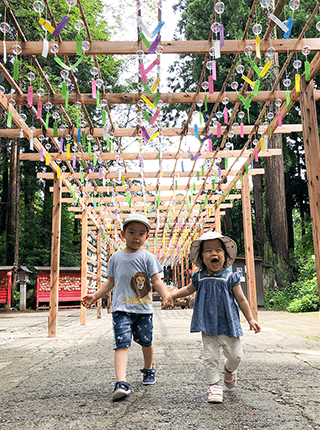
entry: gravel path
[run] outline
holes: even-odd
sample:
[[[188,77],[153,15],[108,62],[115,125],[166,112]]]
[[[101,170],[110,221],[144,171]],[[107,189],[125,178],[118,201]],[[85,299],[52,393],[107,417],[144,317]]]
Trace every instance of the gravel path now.
[[[113,353],[112,347],[113,339],[111,315],[104,310],[102,320],[96,320],[96,309],[87,310],[87,325],[79,326],[79,310],[59,310],[58,335],[55,339],[47,338],[47,312],[16,314],[0,314],[0,366],[2,380],[0,386],[0,428],[5,430],[18,429],[26,430],[41,429],[125,429],[172,430],[188,429],[259,430],[320,429],[320,342],[315,339],[320,332],[319,314],[309,314],[302,319],[310,331],[302,332],[300,316],[264,311],[258,315],[263,328],[262,334],[255,334],[247,329],[247,324],[243,322],[244,336],[242,340],[245,356],[238,373],[238,386],[232,390],[225,390],[223,404],[207,404],[207,388],[203,372],[201,338],[200,334],[189,334],[190,319],[193,311],[188,309],[162,310],[155,305],[154,330],[155,355],[154,364],[157,370],[157,383],[153,386],[143,386],[141,370],[143,366],[141,348],[134,343],[129,352],[128,380],[131,384],[131,395],[122,401],[112,402],[111,397],[114,384]],[[295,320],[299,330],[294,329]]]

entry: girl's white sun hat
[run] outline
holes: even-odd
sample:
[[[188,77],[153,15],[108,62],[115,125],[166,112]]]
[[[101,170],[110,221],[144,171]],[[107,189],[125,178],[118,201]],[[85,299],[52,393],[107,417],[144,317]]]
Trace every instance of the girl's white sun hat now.
[[[224,244],[228,255],[226,257],[226,267],[230,267],[234,262],[237,255],[237,245],[235,241],[228,237],[224,236],[221,234],[212,230],[211,230],[201,235],[201,236],[197,239],[192,242],[190,250],[191,261],[200,269],[204,268],[200,253],[200,245],[202,241],[209,240],[217,239],[221,240]]]

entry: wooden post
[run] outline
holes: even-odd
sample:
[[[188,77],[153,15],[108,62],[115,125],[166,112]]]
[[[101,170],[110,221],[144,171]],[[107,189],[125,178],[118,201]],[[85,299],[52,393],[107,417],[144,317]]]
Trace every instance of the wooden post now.
[[[48,329],[48,337],[52,338],[56,337],[57,326],[58,308],[59,275],[60,259],[60,247],[61,225],[61,177],[59,180],[56,173],[54,173],[53,190],[53,202],[52,225],[51,259],[50,286],[50,299],[49,306]]]
[[[181,287],[182,289],[185,285],[185,281],[184,268],[184,258],[183,255],[180,261],[181,277]]]
[[[221,221],[220,208],[216,208],[215,211],[215,231],[219,233],[221,233]]]
[[[82,214],[82,219],[81,242],[81,298],[87,294],[87,209],[83,209]],[[86,325],[86,308],[81,305],[80,325]]]
[[[101,255],[101,232],[99,227],[97,230],[97,289],[98,291],[101,287]],[[97,302],[97,319],[101,319],[101,315],[102,299],[100,298]]]
[[[252,229],[251,206],[250,196],[249,179],[248,175],[244,174],[242,182],[242,199],[243,219],[244,233],[245,255],[246,272],[247,286],[247,290],[248,300],[254,317],[257,321],[258,315],[257,308],[256,287],[255,274],[254,259],[253,238]]]
[[[306,165],[310,206],[315,257],[317,277],[319,298],[320,303],[320,145],[319,140],[317,116],[314,91],[314,84],[312,80],[307,84],[303,75],[301,82],[300,103],[301,111],[301,117],[303,129],[303,135],[305,154]]]

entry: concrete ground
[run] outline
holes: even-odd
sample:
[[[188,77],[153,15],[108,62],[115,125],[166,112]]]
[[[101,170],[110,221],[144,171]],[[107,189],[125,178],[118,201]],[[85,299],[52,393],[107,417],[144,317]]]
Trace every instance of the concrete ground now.
[[[131,384],[132,395],[122,401],[112,402],[111,398],[115,381],[113,365],[113,339],[111,315],[104,310],[102,319],[96,320],[96,309],[87,310],[87,326],[80,326],[80,309],[59,311],[57,338],[53,339],[47,337],[48,311],[24,313],[0,313],[0,429],[10,430],[53,429],[143,429],[154,430],[207,429],[257,430],[320,429],[320,313],[290,314],[281,312],[261,311],[258,318],[264,329],[259,335],[248,330],[247,323],[243,320],[244,336],[242,340],[245,356],[238,373],[238,384],[235,389],[225,391],[223,404],[207,404],[207,387],[203,372],[201,338],[200,334],[191,334],[189,330],[192,311],[188,309],[162,310],[155,304],[154,324],[155,366],[157,370],[157,383],[153,386],[143,386],[141,370],[143,366],[141,348],[134,343],[129,352],[128,380]]]

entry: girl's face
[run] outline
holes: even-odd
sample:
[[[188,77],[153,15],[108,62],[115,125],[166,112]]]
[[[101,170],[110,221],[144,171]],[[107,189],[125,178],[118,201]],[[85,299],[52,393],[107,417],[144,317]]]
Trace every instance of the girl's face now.
[[[221,271],[224,267],[225,261],[225,252],[219,239],[213,239],[211,240],[207,240],[203,242],[203,247],[202,258],[208,272],[211,273],[217,273]]]

